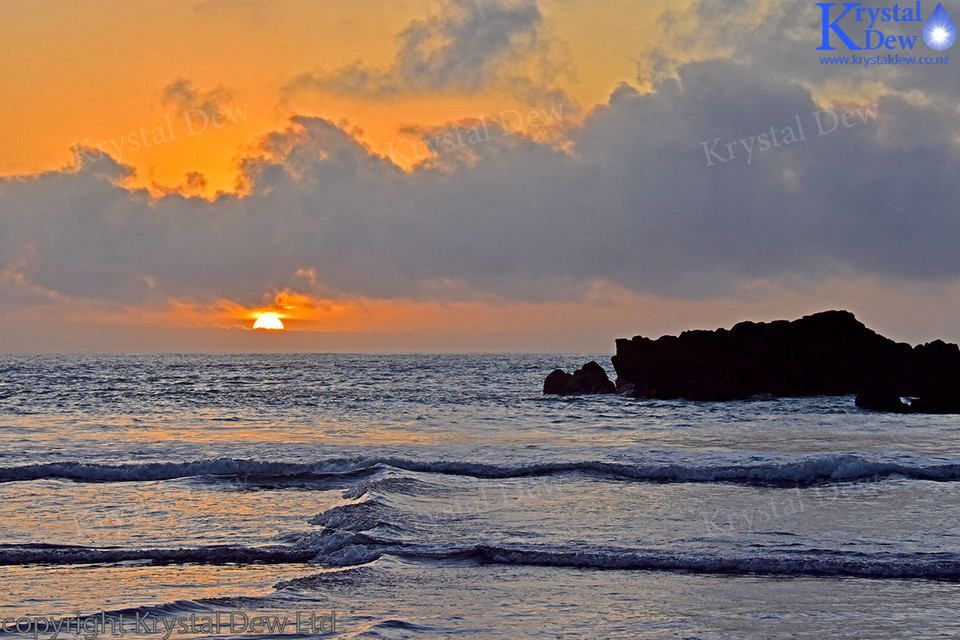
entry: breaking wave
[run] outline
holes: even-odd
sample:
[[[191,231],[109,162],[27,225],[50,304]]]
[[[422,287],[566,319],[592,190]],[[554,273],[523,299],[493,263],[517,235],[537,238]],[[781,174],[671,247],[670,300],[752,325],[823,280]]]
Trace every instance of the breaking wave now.
[[[361,478],[388,469],[422,473],[492,479],[502,479],[577,474],[627,481],[663,483],[712,483],[764,484],[795,487],[825,483],[903,477],[908,479],[950,482],[960,480],[960,463],[926,463],[879,461],[856,455],[838,454],[803,458],[782,462],[699,464],[660,462],[628,463],[601,461],[575,461],[505,465],[460,461],[423,461],[400,458],[335,458],[313,463],[291,463],[221,458],[201,461],[111,465],[74,462],[60,462],[7,467],[0,467],[0,482],[29,481],[43,479],[59,479],[92,483],[166,480],[195,477],[259,479],[265,481],[304,481]]]

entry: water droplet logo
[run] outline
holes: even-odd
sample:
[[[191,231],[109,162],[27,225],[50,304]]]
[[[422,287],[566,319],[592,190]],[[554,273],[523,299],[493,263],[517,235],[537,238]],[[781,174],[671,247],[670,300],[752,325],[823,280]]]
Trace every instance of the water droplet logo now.
[[[924,25],[923,30],[923,38],[928,47],[934,50],[941,51],[949,48],[955,43],[957,34],[956,26],[942,6],[942,4],[938,4],[936,8]]]

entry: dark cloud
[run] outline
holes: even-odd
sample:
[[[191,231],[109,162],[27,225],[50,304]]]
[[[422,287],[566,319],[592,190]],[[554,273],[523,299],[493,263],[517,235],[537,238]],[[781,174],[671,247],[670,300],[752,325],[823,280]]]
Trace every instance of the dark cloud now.
[[[359,62],[330,73],[307,73],[296,78],[285,87],[288,92],[313,89],[374,99],[388,99],[403,95],[451,92],[473,94],[492,87],[506,90],[527,100],[540,101],[559,93],[551,84],[557,77],[571,72],[569,64],[554,61],[554,46],[542,35],[543,17],[535,0],[444,0],[439,13],[428,18],[412,22],[399,36],[400,48],[391,66],[383,69],[372,68]]]
[[[959,150],[951,134],[958,126],[957,110],[888,96],[878,102],[876,121],[857,104],[831,105],[836,114],[862,113],[820,136],[815,113],[827,130],[834,122],[806,89],[788,79],[752,66],[715,60],[678,67],[678,80],[664,79],[647,95],[622,85],[578,127],[566,130],[568,145],[513,136],[492,136],[470,149],[469,162],[426,163],[411,173],[376,155],[347,132],[320,118],[294,117],[289,128],[264,137],[258,154],[242,162],[245,195],[223,195],[212,202],[175,193],[158,198],[120,186],[126,169],[108,159],[30,178],[0,180],[0,256],[8,294],[28,286],[45,293],[125,304],[179,297],[205,301],[227,298],[253,305],[285,287],[316,295],[466,299],[502,296],[532,300],[577,298],[599,279],[637,291],[686,298],[721,295],[751,278],[813,281],[839,272],[928,282],[960,277]],[[720,151],[730,142],[737,157],[717,161],[703,146],[719,138]],[[758,140],[773,127],[781,144],[760,151]],[[788,144],[784,131],[801,119],[804,138]],[[751,157],[742,141],[754,138]]]
[[[956,60],[952,65],[938,68],[913,65],[887,65],[870,67],[821,65],[820,56],[850,54],[835,35],[830,36],[836,51],[818,51],[822,41],[823,9],[817,3],[804,0],[695,0],[691,3],[672,6],[660,19],[661,35],[658,41],[649,45],[639,69],[642,80],[663,78],[675,69],[676,64],[690,59],[692,49],[696,58],[712,57],[734,60],[765,73],[770,73],[817,88],[830,87],[832,92],[877,92],[880,84],[883,93],[922,93],[925,100],[955,102],[960,96],[960,83],[955,81]],[[922,22],[877,22],[873,27],[887,35],[919,36]],[[877,49],[853,52],[865,56],[891,54],[910,56],[941,55],[925,47],[921,37],[912,49],[900,50]],[[838,25],[860,46],[865,46],[866,23],[855,23],[851,14]],[[857,7],[864,10],[892,7],[893,3],[876,0],[862,0]],[[838,17],[844,9],[844,3],[838,0],[828,12],[832,19]],[[922,2],[922,19],[927,19],[937,3]],[[899,4],[914,10],[914,2]]]

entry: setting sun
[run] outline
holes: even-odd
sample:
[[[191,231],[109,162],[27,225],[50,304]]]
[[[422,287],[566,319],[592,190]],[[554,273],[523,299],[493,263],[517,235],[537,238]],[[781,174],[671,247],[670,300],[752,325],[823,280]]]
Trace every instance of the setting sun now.
[[[279,317],[273,313],[265,313],[260,315],[254,324],[253,329],[275,330],[283,330],[284,326]]]

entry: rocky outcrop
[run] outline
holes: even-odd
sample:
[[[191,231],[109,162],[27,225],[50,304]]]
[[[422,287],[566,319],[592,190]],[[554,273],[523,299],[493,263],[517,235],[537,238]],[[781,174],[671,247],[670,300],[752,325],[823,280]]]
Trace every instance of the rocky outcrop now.
[[[544,382],[543,393],[548,394],[566,395],[599,394],[613,393],[615,389],[613,384],[609,379],[604,369],[596,361],[590,361],[571,374],[559,369],[555,370],[548,375]]]
[[[904,402],[899,393],[891,389],[873,387],[857,394],[855,401],[856,406],[866,410],[899,413],[908,413],[912,412],[912,408],[910,404]]]
[[[960,412],[960,347],[938,341],[914,347],[885,338],[864,326],[848,311],[826,311],[795,320],[765,323],[743,322],[728,330],[682,332],[679,336],[664,336],[656,340],[640,336],[617,340],[613,363],[620,386],[633,385],[633,395],[642,398],[709,400],[731,400],[762,396],[858,395],[858,405],[869,410],[942,413]],[[910,405],[901,401],[900,396],[916,398]]]
[[[960,384],[955,382],[948,385],[937,386],[923,391],[920,396],[912,400],[910,407],[910,412],[915,413],[946,414],[960,414]]]

